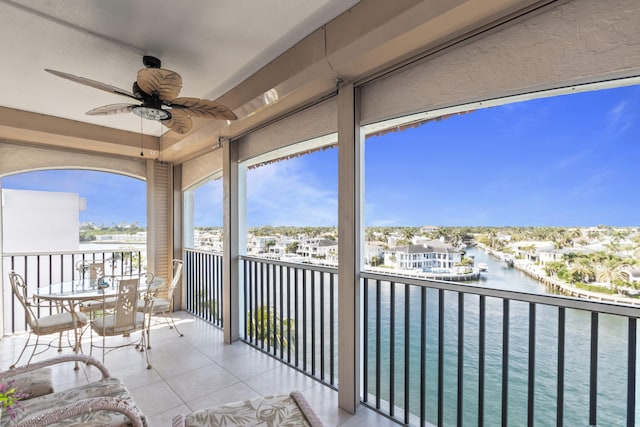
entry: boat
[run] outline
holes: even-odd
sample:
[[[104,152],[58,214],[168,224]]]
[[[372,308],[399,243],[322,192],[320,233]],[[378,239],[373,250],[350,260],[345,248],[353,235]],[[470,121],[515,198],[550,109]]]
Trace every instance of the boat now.
[[[487,272],[488,270],[488,265],[485,263],[478,263],[478,270],[481,272]]]

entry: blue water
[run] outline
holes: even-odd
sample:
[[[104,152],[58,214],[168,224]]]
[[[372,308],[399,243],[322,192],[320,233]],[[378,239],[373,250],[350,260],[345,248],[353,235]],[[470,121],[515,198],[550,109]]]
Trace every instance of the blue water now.
[[[627,319],[601,314],[599,322],[598,387],[598,426],[626,426],[627,348]],[[564,426],[588,426],[589,401],[590,313],[567,309],[566,314],[566,336]],[[536,328],[534,400],[534,424],[541,426],[556,426],[558,308],[537,305],[536,310]],[[404,341],[405,286],[395,285],[395,332],[394,405],[399,408],[404,407],[404,373],[405,357],[409,358],[409,410],[413,416],[420,416],[420,354],[421,290],[414,287],[410,289],[409,352],[405,352]],[[529,304],[511,301],[509,319],[508,426],[525,426],[527,417]],[[503,300],[486,298],[486,358],[485,363],[484,426],[501,425],[502,405]],[[464,297],[463,366],[463,425],[478,425],[478,329],[479,297],[469,295]],[[455,426],[457,421],[458,349],[458,293],[444,292],[444,327],[443,426]],[[439,300],[439,291],[426,289],[425,363],[426,421],[437,424]],[[476,285],[486,287],[536,293],[550,293],[545,286],[477,249],[470,249],[467,254],[475,256],[476,262],[488,263],[489,270]],[[380,393],[383,403],[389,400],[390,376],[390,284],[384,283],[381,289],[381,376]],[[369,312],[368,358],[369,364],[368,393],[375,394],[375,313]],[[372,285],[369,290],[370,307],[374,307],[375,290]]]

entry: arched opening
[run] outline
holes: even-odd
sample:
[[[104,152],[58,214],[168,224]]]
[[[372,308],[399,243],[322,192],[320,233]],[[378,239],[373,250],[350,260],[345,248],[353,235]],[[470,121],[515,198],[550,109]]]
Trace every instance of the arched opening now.
[[[24,277],[29,287],[35,288],[59,282],[77,279],[82,273],[77,266],[84,261],[108,263],[106,274],[117,275],[147,271],[146,203],[146,183],[142,180],[119,174],[92,170],[64,169],[52,169],[26,172],[2,177],[0,190],[2,201],[0,212],[1,223],[2,263],[3,281],[9,271],[15,271]],[[22,313],[5,309],[4,318],[4,331],[10,333],[22,330]],[[11,307],[11,292],[4,294],[4,307]]]

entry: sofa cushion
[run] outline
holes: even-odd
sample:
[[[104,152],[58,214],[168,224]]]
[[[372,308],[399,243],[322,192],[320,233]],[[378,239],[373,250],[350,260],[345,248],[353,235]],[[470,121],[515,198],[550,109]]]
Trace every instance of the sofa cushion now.
[[[102,380],[34,398],[21,402],[21,408],[17,410],[17,417],[14,421],[9,417],[3,417],[0,426],[7,427],[16,422],[22,421],[60,407],[88,398],[106,396],[120,399],[126,402],[139,413],[145,426],[146,420],[132,398],[125,386],[118,378],[108,378]],[[53,425],[60,427],[75,426],[102,426],[121,427],[130,425],[128,418],[122,413],[106,411],[96,411],[63,420]]]
[[[24,399],[29,399],[44,395],[49,394],[54,392],[52,381],[51,368],[42,368],[15,375],[10,378],[14,387],[20,392],[26,393],[28,396]]]
[[[225,404],[191,413],[186,415],[180,414],[173,418],[173,427],[204,427],[227,426],[258,426],[265,427],[288,426],[321,426],[322,424],[313,413],[310,408],[306,408],[308,412],[303,413],[296,398],[291,395],[278,395]]]

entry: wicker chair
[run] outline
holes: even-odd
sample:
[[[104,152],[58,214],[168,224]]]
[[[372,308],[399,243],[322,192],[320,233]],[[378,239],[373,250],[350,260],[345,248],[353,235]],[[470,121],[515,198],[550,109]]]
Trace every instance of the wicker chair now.
[[[23,277],[13,271],[9,273],[9,277],[13,293],[23,307],[25,314],[26,322],[29,328],[29,334],[26,343],[16,361],[11,367],[15,367],[22,357],[27,347],[33,346],[33,350],[27,364],[29,364],[36,353],[38,345],[46,345],[39,342],[40,336],[59,333],[58,348],[58,352],[62,351],[62,336],[64,332],[73,331],[75,335],[74,343],[78,343],[78,332],[87,322],[87,316],[79,312],[62,312],[40,317],[36,316],[34,309],[40,308],[48,310],[52,309],[50,305],[42,306],[29,300],[27,293],[27,287]],[[34,344],[30,344],[31,336],[36,335],[36,340]],[[79,350],[74,347],[74,351]]]

